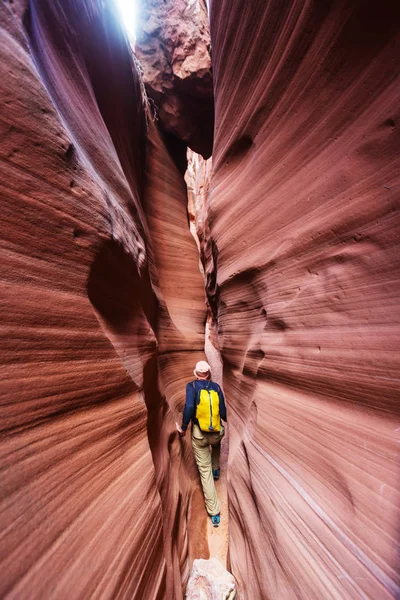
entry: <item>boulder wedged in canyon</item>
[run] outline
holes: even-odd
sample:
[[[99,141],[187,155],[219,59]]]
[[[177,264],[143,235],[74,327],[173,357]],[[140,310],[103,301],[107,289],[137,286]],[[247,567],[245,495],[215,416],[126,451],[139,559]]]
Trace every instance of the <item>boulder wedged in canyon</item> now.
[[[126,40],[107,3],[33,0],[1,4],[1,188],[3,221],[1,234],[2,384],[2,440],[0,446],[2,481],[0,516],[2,535],[0,596],[12,598],[165,598],[183,598],[182,585],[188,577],[194,536],[187,529],[187,515],[196,485],[196,473],[188,446],[177,439],[173,424],[182,405],[184,385],[192,376],[193,364],[203,356],[205,311],[203,282],[198,269],[198,253],[188,230],[186,184],[147,117],[140,81]]]
[[[186,600],[234,600],[236,597],[236,591],[234,578],[219,562],[215,557],[208,560],[200,559],[194,560],[193,567],[188,583],[186,593]]]
[[[215,128],[212,184],[208,202],[209,237],[204,251],[213,256],[215,288],[210,290],[217,317],[230,429],[229,485],[230,515],[230,568],[245,599],[396,598],[399,594],[399,418],[400,246],[399,30],[399,6],[388,2],[300,2],[223,0],[211,3],[211,31],[215,104]]]
[[[212,151],[214,116],[213,87],[211,63],[209,23],[205,0],[196,0],[189,2],[185,0],[143,0],[140,7],[135,51],[143,70],[143,77],[148,95],[155,105],[157,117],[163,130],[184,141],[192,150],[208,158]]]

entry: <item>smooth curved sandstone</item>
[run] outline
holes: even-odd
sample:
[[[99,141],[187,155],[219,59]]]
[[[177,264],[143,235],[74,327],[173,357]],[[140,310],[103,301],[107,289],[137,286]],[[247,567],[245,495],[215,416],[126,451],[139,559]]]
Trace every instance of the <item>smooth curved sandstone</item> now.
[[[399,8],[386,2],[215,1],[210,5],[216,122],[212,164],[194,156],[189,159],[189,215],[184,177],[186,142],[208,157],[212,130],[209,63],[192,64],[208,44],[199,27],[199,46],[188,44],[181,28],[167,54],[182,84],[160,128],[152,121],[134,60],[109,3],[90,0],[32,0],[1,3],[0,13],[1,185],[2,210],[0,277],[2,326],[0,549],[0,596],[10,598],[87,598],[182,599],[193,558],[210,558],[206,537],[207,521],[189,440],[178,440],[173,426],[182,411],[184,384],[192,378],[193,364],[203,356],[206,309],[198,252],[189,232],[189,219],[196,230],[211,316],[208,342],[221,349],[229,414],[230,567],[244,599],[398,598],[399,594],[399,266]],[[171,74],[162,67],[160,97],[167,96]],[[159,30],[167,41],[175,17]],[[198,113],[203,91],[208,100]]]
[[[206,544],[199,533],[186,527],[192,497],[197,501],[197,480],[191,452],[174,434],[174,423],[184,402],[182,391],[196,361],[203,357],[205,308],[203,282],[199,272],[197,250],[188,229],[184,180],[147,117],[141,86],[127,42],[106,3],[32,0],[29,12],[25,2],[1,3],[1,160],[2,230],[1,234],[2,394],[2,435],[0,462],[2,471],[0,596],[11,598],[181,598],[196,549],[207,558]]]
[[[209,236],[205,249],[210,261],[207,276],[218,284],[209,286],[209,300],[218,321],[219,342],[224,362],[224,383],[229,406],[230,446],[229,494],[230,504],[230,565],[245,599],[398,598],[399,514],[399,275],[400,260],[399,207],[399,8],[392,3],[299,2],[223,0],[210,4],[216,117],[212,182],[208,205]]]

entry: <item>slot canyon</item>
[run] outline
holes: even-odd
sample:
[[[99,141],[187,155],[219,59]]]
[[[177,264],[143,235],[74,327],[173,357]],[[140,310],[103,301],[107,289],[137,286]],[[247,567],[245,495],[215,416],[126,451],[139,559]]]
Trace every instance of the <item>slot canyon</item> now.
[[[209,590],[185,594],[195,559],[217,559],[234,576],[237,600],[386,600],[400,598],[400,134],[400,3],[382,0],[141,0],[135,42],[126,32],[115,0],[1,0],[1,240],[0,244],[1,370],[1,412],[0,597],[10,600],[168,600],[233,598]],[[208,359],[227,399],[227,439],[223,441],[222,479],[216,485],[222,500],[221,527],[213,529],[206,511],[189,435],[181,439],[174,425],[182,419],[186,384],[193,379],[194,364]]]

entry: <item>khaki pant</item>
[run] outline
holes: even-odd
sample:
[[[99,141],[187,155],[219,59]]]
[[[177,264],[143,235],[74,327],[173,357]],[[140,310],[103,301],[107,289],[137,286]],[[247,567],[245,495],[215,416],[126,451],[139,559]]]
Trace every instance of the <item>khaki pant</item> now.
[[[193,450],[200,476],[205,501],[206,509],[209,515],[217,515],[220,511],[220,506],[217,495],[213,478],[212,469],[216,470],[220,466],[219,462],[220,458],[220,444],[225,432],[222,423],[220,432],[210,433],[206,433],[201,431],[198,425],[193,424],[191,437]],[[210,444],[212,449],[210,453]]]

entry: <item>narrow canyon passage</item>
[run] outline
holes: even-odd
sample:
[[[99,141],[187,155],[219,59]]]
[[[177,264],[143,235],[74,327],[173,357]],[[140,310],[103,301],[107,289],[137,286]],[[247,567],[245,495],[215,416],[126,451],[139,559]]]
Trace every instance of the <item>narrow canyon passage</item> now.
[[[216,557],[234,575],[239,600],[387,600],[400,597],[399,429],[400,237],[400,7],[389,1],[301,0],[142,0],[135,44],[126,35],[113,0],[3,0],[0,6],[1,195],[0,284],[2,347],[0,466],[0,594],[1,598],[183,600],[194,559]],[[206,513],[189,437],[179,439],[174,424],[181,419],[186,383],[192,379],[195,363],[208,358],[216,381],[223,385],[228,407],[228,438],[223,442],[222,479],[216,484],[222,503],[222,526],[214,530]]]

